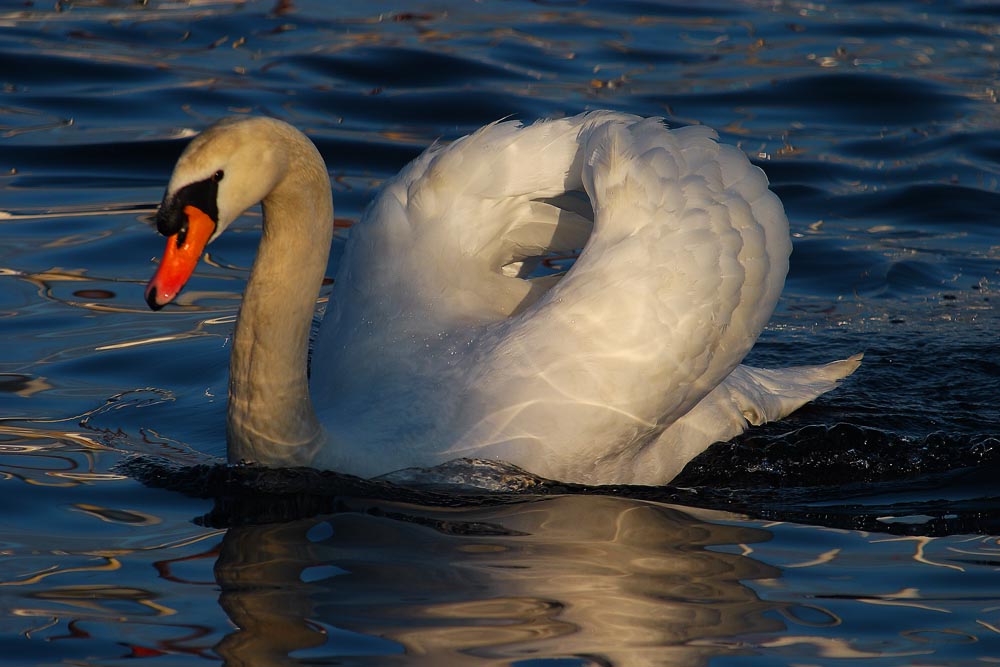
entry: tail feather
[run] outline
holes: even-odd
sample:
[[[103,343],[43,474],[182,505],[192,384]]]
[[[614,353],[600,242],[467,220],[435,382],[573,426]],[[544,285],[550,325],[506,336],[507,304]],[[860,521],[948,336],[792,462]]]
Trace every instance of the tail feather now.
[[[800,366],[775,369],[762,369],[741,365],[736,368],[733,373],[718,389],[728,392],[731,401],[750,425],[757,425],[783,418],[806,403],[835,388],[841,380],[851,374],[859,367],[863,354],[858,354],[846,359],[816,366]]]
[[[749,425],[758,425],[783,418],[817,397],[837,387],[841,380],[852,374],[860,365],[864,354],[857,354],[845,359],[817,366],[798,366],[775,369],[764,369],[740,365],[719,385],[686,414],[667,428],[656,442],[643,451],[635,468],[644,470],[641,476],[656,479],[673,479],[688,462],[704,450],[707,443],[727,441],[745,431]]]

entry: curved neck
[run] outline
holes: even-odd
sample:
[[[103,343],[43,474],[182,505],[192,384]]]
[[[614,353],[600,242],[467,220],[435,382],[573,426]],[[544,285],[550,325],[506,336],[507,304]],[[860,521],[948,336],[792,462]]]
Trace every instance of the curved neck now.
[[[231,464],[243,460],[274,466],[308,465],[323,442],[323,433],[309,395],[307,372],[308,343],[316,299],[324,276],[333,233],[333,210],[329,178],[317,149],[303,137],[280,137],[288,153],[288,171],[262,203],[264,218],[261,243],[249,277],[235,331],[231,357],[227,429],[228,457]]]

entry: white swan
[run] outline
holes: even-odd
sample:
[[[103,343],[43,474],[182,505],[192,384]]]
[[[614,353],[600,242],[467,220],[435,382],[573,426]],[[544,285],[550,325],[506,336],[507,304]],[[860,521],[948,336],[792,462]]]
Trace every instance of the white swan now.
[[[169,237],[164,258],[146,290],[147,303],[156,310],[172,300],[190,276],[204,248],[246,209],[261,201],[264,215],[261,243],[247,286],[233,341],[228,404],[228,459],[277,466],[303,465],[368,476],[465,457],[501,459],[543,476],[580,483],[666,483],[709,444],[730,439],[751,425],[780,418],[834,386],[858,367],[860,355],[821,366],[765,370],[739,365],[767,322],[782,290],[791,246],[786,218],[762,171],[705,126],[666,130],[660,121],[607,111],[557,120],[495,123],[445,146],[433,146],[387,182],[350,234],[312,360],[312,399],[307,380],[308,338],[333,233],[331,189],[324,161],[310,140],[286,123],[266,118],[227,118],[193,139],[177,163],[157,216],[158,230]],[[584,248],[565,276],[528,279],[535,257]]]

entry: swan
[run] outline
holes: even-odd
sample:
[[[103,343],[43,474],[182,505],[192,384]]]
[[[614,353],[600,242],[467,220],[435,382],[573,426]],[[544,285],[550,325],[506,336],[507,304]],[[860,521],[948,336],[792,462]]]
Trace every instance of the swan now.
[[[243,211],[261,202],[263,215],[261,243],[247,283],[232,342],[227,423],[228,460],[276,467],[305,466],[367,477],[469,457],[506,461],[540,476],[584,484],[666,484],[698,453],[755,425],[781,418],[836,385],[859,366],[861,355],[823,365],[762,369],[740,364],[772,315],[784,283],[791,246],[787,217],[761,170],[704,125],[667,129],[662,121],[606,110],[526,125],[510,120],[492,123],[447,145],[434,144],[386,183],[350,232],[307,373],[311,323],[334,232],[331,184],[323,158],[309,139],[286,122],[264,117],[224,118],[195,137],[179,158],[155,218],[158,231],[168,238],[164,255],[144,294],[155,311],[177,297],[205,250]],[[534,275],[540,258],[583,248],[565,275]]]

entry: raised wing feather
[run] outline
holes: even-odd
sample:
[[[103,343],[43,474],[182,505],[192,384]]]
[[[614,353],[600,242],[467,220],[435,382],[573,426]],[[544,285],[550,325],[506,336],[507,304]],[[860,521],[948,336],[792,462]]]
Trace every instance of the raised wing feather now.
[[[577,262],[566,276],[529,309],[497,325],[484,338],[491,352],[484,372],[470,389],[468,412],[484,416],[453,451],[530,462],[529,468],[579,478],[589,468],[592,482],[618,479],[665,428],[689,411],[735,369],[765,325],[783,285],[790,248],[786,219],[763,174],[734,149],[719,146],[711,129],[693,127],[668,133],[658,121],[612,116],[581,121],[577,144],[581,153],[569,164],[581,170],[566,177],[570,187],[578,181],[588,193],[594,212],[594,230]]]

